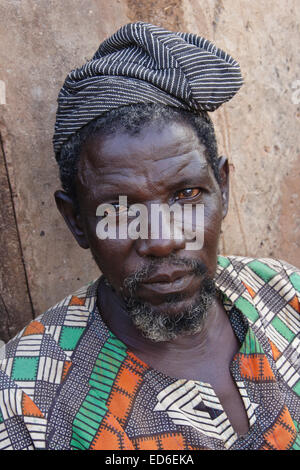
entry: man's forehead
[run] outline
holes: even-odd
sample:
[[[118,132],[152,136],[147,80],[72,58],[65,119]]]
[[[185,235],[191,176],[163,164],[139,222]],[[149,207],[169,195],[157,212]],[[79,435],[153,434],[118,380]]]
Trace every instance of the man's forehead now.
[[[95,135],[87,141],[82,150],[80,159],[79,170],[80,173],[93,174],[95,173],[103,176],[107,173],[113,175],[121,171],[124,172],[131,169],[137,172],[151,168],[161,171],[174,170],[178,172],[191,163],[196,164],[199,168],[203,168],[207,167],[206,149],[200,142],[195,130],[191,126],[184,123],[170,122],[172,123],[151,123],[140,130],[138,134],[133,135],[121,129],[113,134],[107,136],[99,134]]]
[[[164,160],[163,165],[156,169],[155,166],[142,168],[129,166],[121,169],[102,169],[95,171],[91,168],[83,172],[79,179],[86,189],[89,192],[104,198],[108,198],[121,193],[129,195],[141,195],[158,193],[172,188],[188,186],[196,186],[204,183],[210,175],[208,165],[204,162],[200,162],[199,156],[196,152],[192,152],[180,157],[181,161],[176,163],[177,157],[171,157]],[[175,163],[170,165],[170,159]],[[161,159],[158,163],[161,164]]]
[[[200,142],[194,130],[188,126],[180,126],[173,123],[163,128],[157,127],[151,128],[152,124],[138,135],[131,136],[121,132],[106,138],[102,136],[90,140],[84,150],[78,176],[80,187],[88,198],[92,200],[107,200],[115,198],[120,194],[126,194],[129,198],[140,201],[154,198],[168,193],[173,189],[189,186],[199,186],[212,177],[205,153],[205,148]]]

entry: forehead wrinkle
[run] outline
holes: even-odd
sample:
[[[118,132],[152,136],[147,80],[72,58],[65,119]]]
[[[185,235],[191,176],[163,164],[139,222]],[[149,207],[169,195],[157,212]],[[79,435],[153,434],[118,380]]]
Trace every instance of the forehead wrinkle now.
[[[160,175],[164,175],[165,173],[170,171],[170,167],[173,172],[169,177],[174,179],[178,175],[182,174],[183,171],[188,171],[190,166],[193,166],[192,173],[194,177],[195,171],[199,171],[207,170],[207,163],[206,159],[201,160],[201,156],[198,151],[193,151],[186,154],[177,157],[185,157],[180,165],[175,168],[168,163],[165,169],[160,169]],[[171,158],[177,158],[176,156]]]
[[[171,157],[179,157],[194,150],[205,149],[199,140],[193,129],[185,124],[183,125],[174,121],[173,123],[166,123],[160,128],[157,123],[153,123],[148,127],[142,128],[138,135],[131,135],[124,131],[104,138],[100,140],[98,148],[93,147],[93,142],[97,144],[97,140],[91,139],[88,143],[89,151],[85,153],[85,163],[89,160],[90,165],[95,166],[92,160],[97,161],[97,167],[104,167],[111,161],[121,166],[125,158],[129,167],[135,167],[137,160],[148,160],[156,162]],[[121,148],[115,147],[114,142],[116,138],[123,141]],[[132,159],[133,154],[138,159]],[[149,133],[151,137],[149,140]]]
[[[96,180],[99,176],[102,185],[109,184],[118,185],[125,179],[130,179],[130,186],[137,178],[142,177],[146,180],[154,180],[153,173],[159,172],[159,176],[164,175],[167,171],[170,179],[181,173],[190,166],[194,166],[191,173],[195,174],[195,163],[197,167],[197,171],[205,170],[207,166],[206,160],[201,161],[201,157],[198,152],[193,151],[182,155],[172,156],[153,161],[154,168],[144,167],[143,169],[143,165],[136,166],[136,165],[114,169],[110,167],[107,173],[103,168],[85,168],[85,174],[95,178]],[[154,164],[165,161],[165,168],[156,169]],[[176,160],[179,160],[180,164],[176,165]],[[118,181],[114,181],[116,176]],[[173,161],[170,163],[170,158]],[[105,181],[107,178],[108,182]]]
[[[147,199],[164,192],[165,189],[176,185],[176,180],[179,181],[179,176],[187,180],[198,174],[206,177],[208,164],[205,158],[202,158],[198,151],[194,150],[183,155],[171,156],[158,161],[165,160],[166,164],[164,168],[155,169],[157,160],[152,161],[151,167],[135,166],[119,169],[108,168],[109,172],[103,171],[103,168],[99,169],[86,168],[85,175],[85,187],[89,187],[90,198],[106,198],[115,197],[119,195],[127,195],[134,199]],[[172,163],[170,165],[170,159],[172,159]]]
[[[205,146],[199,142],[197,137],[188,127],[188,135],[180,131],[179,135],[173,135],[173,125],[159,130],[160,137],[158,141],[158,146],[155,138],[147,139],[149,129],[145,129],[138,137],[119,135],[118,139],[125,137],[122,145],[118,149],[119,141],[114,145],[115,135],[110,139],[91,140],[81,155],[78,174],[80,184],[89,189],[90,193],[100,193],[101,189],[112,189],[112,193],[125,193],[129,188],[131,195],[134,191],[155,192],[162,192],[168,183],[180,175],[184,178],[189,179],[190,175],[184,175],[192,165],[191,176],[200,173],[207,173],[207,158],[205,154]],[[158,131],[155,127],[154,134]],[[118,191],[114,190],[115,186]]]
[[[146,180],[147,180],[146,176],[141,173],[139,174],[132,174],[131,169],[124,168],[115,170],[110,168],[108,172],[99,172],[96,170],[89,169],[84,173],[84,177],[80,179],[86,189],[88,187],[89,199],[108,199],[112,197],[117,197],[120,195],[131,195],[140,193],[142,188],[145,189],[147,184]]]

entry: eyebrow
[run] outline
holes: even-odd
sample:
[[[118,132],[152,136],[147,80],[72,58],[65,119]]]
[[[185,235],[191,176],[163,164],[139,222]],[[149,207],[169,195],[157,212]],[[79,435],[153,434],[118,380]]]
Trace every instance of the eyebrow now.
[[[190,187],[194,186],[203,185],[207,179],[208,178],[203,175],[198,174],[196,175],[194,174],[190,177],[185,175],[183,178],[170,182],[167,186],[168,189],[174,189],[180,187]]]
[[[119,195],[124,195],[128,196],[128,199],[134,200],[145,199],[140,195],[139,197],[140,189],[138,186],[132,185],[132,183],[124,184],[123,189],[118,181],[112,184],[110,188],[104,188],[110,184],[108,183],[99,185],[99,191],[97,197],[103,201],[118,199]],[[207,180],[207,173],[201,175],[200,172],[196,174],[185,175],[181,178],[176,179],[176,177],[170,181],[170,183],[166,185],[166,190],[171,192],[183,188],[203,186]],[[117,187],[115,191],[113,187]]]
[[[159,171],[158,180],[151,183],[152,187],[158,187],[163,184],[167,191],[177,190],[185,188],[201,186],[207,183],[210,178],[209,165],[206,159],[203,162],[198,160],[196,166],[193,156],[194,151],[186,153],[184,160],[173,164],[166,165]],[[107,202],[118,199],[119,195],[127,195],[132,202],[145,199],[145,194],[143,191],[143,185],[137,183],[143,175],[137,175],[137,178],[134,178],[130,171],[124,173],[118,169],[113,169],[107,174],[97,175],[98,171],[92,171],[97,188],[93,191],[95,196],[103,202]],[[182,155],[178,156],[182,159]]]

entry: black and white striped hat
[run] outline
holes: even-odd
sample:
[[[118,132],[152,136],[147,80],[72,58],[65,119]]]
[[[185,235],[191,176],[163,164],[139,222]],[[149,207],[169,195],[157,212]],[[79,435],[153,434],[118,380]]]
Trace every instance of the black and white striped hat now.
[[[93,58],[80,68],[70,71],[58,96],[58,107],[53,141],[55,154],[58,159],[61,147],[70,137],[89,122],[107,111],[126,105],[151,102],[182,108],[196,112],[203,111],[214,111],[223,103],[231,99],[237,92],[243,83],[239,64],[229,55],[204,38],[191,33],[174,33],[144,22],[126,24],[100,45]]]

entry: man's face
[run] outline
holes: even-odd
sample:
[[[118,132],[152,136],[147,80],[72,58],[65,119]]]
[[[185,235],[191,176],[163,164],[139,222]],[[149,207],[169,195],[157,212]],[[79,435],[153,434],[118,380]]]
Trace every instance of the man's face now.
[[[217,251],[222,219],[226,213],[227,203],[227,174],[224,164],[221,170],[223,185],[219,186],[205,155],[206,151],[191,126],[182,122],[173,122],[162,125],[155,122],[145,126],[137,135],[129,135],[124,129],[108,136],[94,135],[84,144],[81,154],[76,185],[80,209],[80,217],[76,219],[80,228],[75,235],[81,246],[89,246],[97,265],[119,297],[123,298],[130,294],[127,281],[137,273],[136,279],[143,281],[135,283],[134,296],[142,302],[147,302],[156,312],[167,312],[171,315],[181,311],[195,300],[203,282],[204,270],[209,278],[213,278],[216,269]],[[204,246],[197,250],[186,250],[186,239],[165,239],[161,236],[157,239],[112,239],[100,240],[95,231],[100,218],[95,215],[99,204],[112,203],[118,211],[119,195],[127,196],[128,205],[137,203],[145,205],[150,214],[152,204],[190,204],[193,208],[198,204],[204,204]],[[177,302],[170,302],[172,296],[177,298]],[[151,221],[149,216],[149,234]],[[81,228],[83,233],[78,237]]]
[[[84,248],[90,248],[97,265],[117,295],[123,302],[135,326],[148,338],[155,341],[167,341],[181,334],[191,334],[201,329],[214,293],[213,277],[216,269],[218,245],[222,219],[227,213],[228,185],[228,161],[222,157],[219,161],[221,184],[217,183],[212,169],[207,160],[205,147],[201,145],[194,129],[183,121],[160,124],[153,122],[143,127],[138,134],[131,135],[120,129],[110,136],[94,135],[84,145],[81,152],[76,185],[80,211],[79,215],[71,198],[60,190],[55,194],[58,207],[79,244]],[[181,207],[191,209],[193,228],[198,221],[195,217],[196,209],[200,204],[204,209],[204,244],[197,249],[187,249],[188,240],[184,237],[165,237],[161,230],[162,222],[160,221],[159,236],[151,237],[152,220],[151,209],[156,205],[171,206],[175,203]],[[109,203],[121,214],[116,217],[116,225],[121,224],[122,207],[119,207],[119,196],[126,196],[128,205],[141,204],[147,211],[148,237],[134,239],[128,235],[125,239],[115,238],[99,239],[97,232],[98,222],[97,207]]]

